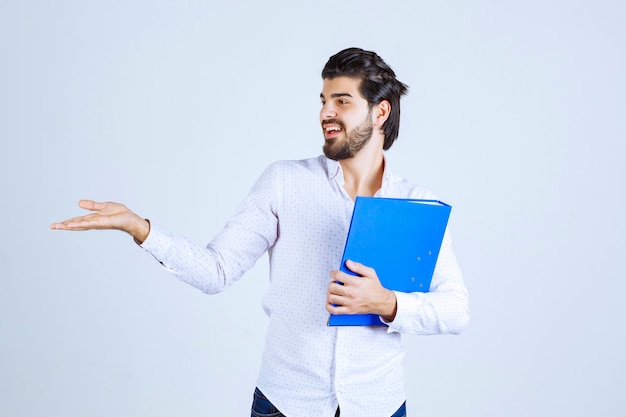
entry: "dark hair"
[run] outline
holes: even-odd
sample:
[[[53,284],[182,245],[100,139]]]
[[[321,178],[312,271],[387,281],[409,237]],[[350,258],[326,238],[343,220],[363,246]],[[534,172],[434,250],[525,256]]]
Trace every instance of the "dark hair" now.
[[[341,51],[329,58],[322,71],[322,79],[331,79],[342,76],[361,79],[360,93],[368,102],[371,107],[387,99],[391,106],[390,115],[383,125],[384,139],[383,149],[388,150],[396,139],[398,135],[400,119],[400,97],[408,92],[408,86],[396,79],[394,71],[374,52],[356,48],[349,48]]]

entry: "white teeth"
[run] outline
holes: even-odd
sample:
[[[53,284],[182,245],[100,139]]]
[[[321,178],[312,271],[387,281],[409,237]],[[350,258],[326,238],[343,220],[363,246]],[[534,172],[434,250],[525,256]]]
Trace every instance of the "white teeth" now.
[[[327,133],[328,132],[333,131],[337,131],[342,130],[338,127],[330,127],[326,128]]]

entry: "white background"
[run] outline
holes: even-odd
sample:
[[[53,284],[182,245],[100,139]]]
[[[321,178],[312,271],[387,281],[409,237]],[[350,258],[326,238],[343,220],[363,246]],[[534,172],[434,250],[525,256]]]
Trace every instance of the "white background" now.
[[[121,232],[50,232],[48,224],[82,213],[75,205],[80,198],[122,201],[142,215],[205,244],[219,230],[265,166],[275,160],[307,158],[321,153],[322,137],[318,122],[320,71],[329,56],[349,45],[377,51],[411,89],[403,104],[400,137],[387,156],[394,171],[432,190],[453,206],[451,225],[457,255],[471,293],[471,322],[462,336],[405,337],[408,402],[410,416],[621,416],[625,407],[625,269],[626,7],[622,1],[447,1],[443,2],[305,1],[121,1],[117,2],[0,0],[0,177],[2,229],[0,295],[0,416],[247,416],[249,412],[267,322],[259,303],[267,284],[267,258],[225,293],[210,297],[178,281]]]

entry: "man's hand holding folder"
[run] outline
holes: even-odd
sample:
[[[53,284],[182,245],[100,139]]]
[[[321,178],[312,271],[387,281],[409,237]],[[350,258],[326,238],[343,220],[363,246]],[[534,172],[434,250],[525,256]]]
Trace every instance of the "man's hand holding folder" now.
[[[346,260],[345,265],[350,271],[354,272],[357,276],[337,270],[332,270],[329,276],[333,279],[328,286],[326,309],[330,314],[375,314],[381,316],[387,323],[394,320],[397,308],[397,303],[395,293],[387,288],[383,287],[374,269],[357,262]]]

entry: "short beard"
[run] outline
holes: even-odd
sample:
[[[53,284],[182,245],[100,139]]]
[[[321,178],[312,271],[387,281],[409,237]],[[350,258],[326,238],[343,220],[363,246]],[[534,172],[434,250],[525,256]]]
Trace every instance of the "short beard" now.
[[[324,154],[327,158],[338,161],[354,157],[370,140],[373,134],[373,124],[371,120],[371,116],[372,110],[370,109],[366,118],[362,123],[349,132],[346,132],[346,137],[340,144],[335,141],[329,142],[325,142],[323,149]]]

